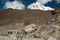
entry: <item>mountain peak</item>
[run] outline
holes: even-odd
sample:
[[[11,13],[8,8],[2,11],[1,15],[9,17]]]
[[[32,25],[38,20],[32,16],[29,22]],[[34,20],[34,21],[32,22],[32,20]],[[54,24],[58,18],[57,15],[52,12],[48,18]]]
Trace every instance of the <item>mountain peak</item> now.
[[[38,9],[46,11],[49,10],[55,10],[53,8],[46,6],[45,6],[40,2],[37,1],[37,2],[29,5],[28,8],[29,9]]]

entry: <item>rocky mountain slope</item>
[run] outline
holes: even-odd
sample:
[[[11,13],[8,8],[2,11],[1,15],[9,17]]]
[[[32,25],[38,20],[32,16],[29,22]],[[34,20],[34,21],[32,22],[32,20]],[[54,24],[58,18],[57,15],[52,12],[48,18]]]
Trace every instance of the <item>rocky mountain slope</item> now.
[[[10,9],[6,9],[4,10],[0,10],[0,40],[60,40],[60,9],[57,9],[53,11],[48,11],[34,10],[16,10]]]

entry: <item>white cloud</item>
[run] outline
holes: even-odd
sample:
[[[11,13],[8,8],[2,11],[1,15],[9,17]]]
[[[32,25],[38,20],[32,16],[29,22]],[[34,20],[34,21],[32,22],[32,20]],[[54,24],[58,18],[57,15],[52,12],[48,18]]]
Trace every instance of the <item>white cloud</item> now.
[[[43,3],[41,4],[45,4],[52,1],[53,0],[38,0],[36,1]]]
[[[35,3],[30,4],[27,8],[30,9],[38,9],[46,11],[49,10],[55,10],[53,8],[46,6],[45,6],[39,2],[38,1]]]
[[[25,8],[25,4],[24,6],[20,1],[16,1],[16,0],[12,2],[8,1],[5,3],[4,9],[12,8],[13,9],[24,9]]]
[[[58,4],[59,2],[60,4],[60,0],[56,0]]]

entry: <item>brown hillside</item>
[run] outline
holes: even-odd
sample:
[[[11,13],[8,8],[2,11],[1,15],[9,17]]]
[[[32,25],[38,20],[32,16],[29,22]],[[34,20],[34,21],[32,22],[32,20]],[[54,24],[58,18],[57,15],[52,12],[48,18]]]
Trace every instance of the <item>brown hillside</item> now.
[[[6,25],[12,23],[20,22],[31,23],[38,24],[39,25],[44,24],[48,24],[49,21],[52,21],[50,20],[54,18],[56,21],[58,19],[58,15],[60,15],[59,12],[60,14],[60,10],[51,11],[47,11],[35,10],[16,10],[10,9],[6,9],[4,10],[0,10],[0,25]]]

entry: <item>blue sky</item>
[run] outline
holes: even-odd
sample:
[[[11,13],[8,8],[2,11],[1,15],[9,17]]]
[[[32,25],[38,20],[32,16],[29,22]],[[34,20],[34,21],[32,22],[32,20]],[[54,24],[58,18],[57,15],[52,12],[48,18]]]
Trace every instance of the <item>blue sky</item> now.
[[[36,0],[21,0],[22,3],[25,4],[25,9],[29,4],[33,4],[31,3],[36,2]]]
[[[57,1],[53,0],[51,2],[47,2],[47,3],[43,5],[48,6],[54,8],[60,8],[60,3],[57,3]],[[27,6],[31,4],[36,2],[38,0],[18,0],[21,2],[25,5],[25,10]],[[4,5],[5,7],[5,2],[9,1],[12,2],[15,0],[0,0],[0,9],[3,9]]]
[[[53,0],[52,1],[47,3],[47,4],[44,5],[49,6],[53,8],[60,8],[60,3],[57,3],[57,1]]]

